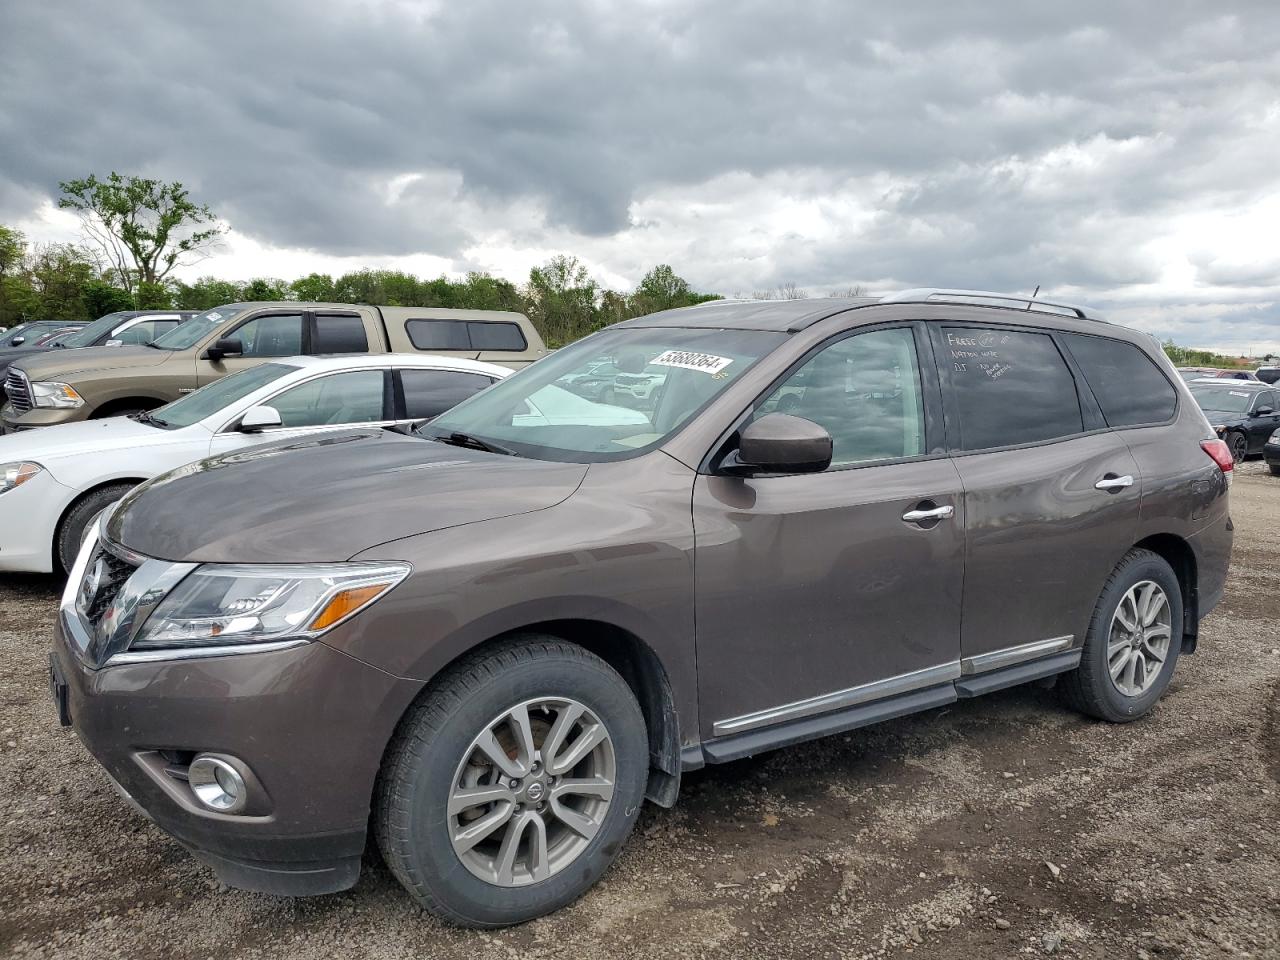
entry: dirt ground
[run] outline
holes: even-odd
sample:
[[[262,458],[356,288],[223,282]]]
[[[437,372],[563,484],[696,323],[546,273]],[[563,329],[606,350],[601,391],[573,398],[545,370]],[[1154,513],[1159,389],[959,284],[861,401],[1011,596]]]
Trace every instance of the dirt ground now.
[[[1238,537],[1227,599],[1204,625],[1199,654],[1181,661],[1170,693],[1148,720],[1121,727],[1086,720],[1060,707],[1051,690],[1021,688],[689,776],[676,810],[648,809],[621,859],[600,885],[570,909],[519,928],[489,935],[448,928],[416,909],[373,857],[356,889],[341,895],[293,901],[224,889],[174,842],[127,809],[71,733],[57,726],[46,689],[46,651],[58,584],[48,578],[0,578],[0,953],[26,957],[278,957],[475,958],[867,957],[912,955],[968,959],[1025,955],[1101,958],[1280,957],[1280,481],[1251,463],[1239,471],[1232,497]]]

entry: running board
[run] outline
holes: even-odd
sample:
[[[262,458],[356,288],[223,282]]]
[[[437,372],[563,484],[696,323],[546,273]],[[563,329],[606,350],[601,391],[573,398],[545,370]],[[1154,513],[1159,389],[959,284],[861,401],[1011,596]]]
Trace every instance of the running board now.
[[[1083,651],[1078,648],[1043,658],[975,675],[965,675],[954,684],[958,696],[965,698],[973,697],[1052,676],[1077,668]]]

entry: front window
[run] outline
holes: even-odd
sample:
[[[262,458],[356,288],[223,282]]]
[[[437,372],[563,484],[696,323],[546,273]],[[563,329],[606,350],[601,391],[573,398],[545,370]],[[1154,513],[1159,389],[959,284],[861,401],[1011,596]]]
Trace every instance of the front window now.
[[[419,429],[421,436],[445,438],[457,432],[531,458],[573,462],[590,462],[624,459],[663,443],[732,382],[786,339],[786,334],[757,331],[654,328],[608,329],[568,346],[468,400]]]
[[[1190,388],[1194,398],[1202,409],[1230,413],[1244,413],[1249,410],[1255,392],[1246,390],[1237,390],[1225,385],[1221,386],[1204,384],[1193,384]]]
[[[192,348],[206,337],[214,333],[222,325],[244,311],[243,307],[233,304],[219,307],[200,314],[174,328],[153,341],[149,346],[170,351],[180,351]]]
[[[211,416],[273,382],[295,371],[297,367],[281,363],[267,363],[233,373],[219,379],[179,399],[152,412],[150,421],[167,428],[175,429],[190,426]]]

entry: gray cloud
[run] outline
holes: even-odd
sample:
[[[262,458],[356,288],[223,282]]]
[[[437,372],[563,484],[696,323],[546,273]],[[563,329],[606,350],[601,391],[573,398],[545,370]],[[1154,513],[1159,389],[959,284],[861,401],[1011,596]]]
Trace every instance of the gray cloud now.
[[[240,231],[268,245],[363,256],[427,253],[468,263],[468,250],[496,232],[532,249],[561,245],[628,277],[645,267],[628,245],[669,260],[700,285],[759,289],[788,279],[814,289],[857,282],[1065,288],[1105,297],[1159,282],[1168,262],[1149,242],[1190,212],[1239,210],[1280,188],[1275,168],[1280,105],[1280,9],[1272,2],[1085,2],[1030,7],[1015,0],[937,0],[889,7],[846,2],[648,2],[622,6],[584,0],[362,5],[302,0],[161,6],[139,0],[74,5],[5,4],[0,12],[0,218],[21,218],[65,178],[115,169],[181,179]],[[825,207],[823,231],[775,232],[747,251],[750,223],[738,209],[733,226],[689,210],[733,176],[745,190]],[[1280,296],[1275,258],[1246,261],[1203,249],[1192,256],[1197,282],[1239,290],[1239,299]],[[1274,323],[1277,313],[1245,309],[1220,314],[1226,328]],[[662,196],[684,198],[686,213],[668,200],[658,227],[632,219]],[[841,195],[860,198],[856,222],[830,200]]]

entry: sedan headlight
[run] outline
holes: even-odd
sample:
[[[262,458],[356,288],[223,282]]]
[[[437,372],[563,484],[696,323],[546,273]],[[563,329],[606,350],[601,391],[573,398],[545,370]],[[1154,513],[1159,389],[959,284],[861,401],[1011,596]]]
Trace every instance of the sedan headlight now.
[[[30,383],[33,405],[38,408],[46,408],[69,409],[78,408],[84,405],[84,400],[71,386],[65,383],[52,381],[37,381]]]
[[[412,569],[405,563],[342,563],[338,564],[260,565],[206,564],[194,570],[171,591],[146,620],[129,646],[129,650],[243,645],[317,636],[366,607],[403,580]]]
[[[21,485],[40,473],[43,469],[39,464],[31,462],[16,462],[0,464],[0,495]]]

